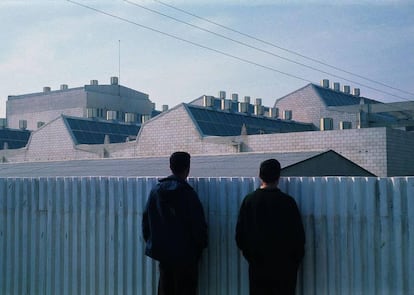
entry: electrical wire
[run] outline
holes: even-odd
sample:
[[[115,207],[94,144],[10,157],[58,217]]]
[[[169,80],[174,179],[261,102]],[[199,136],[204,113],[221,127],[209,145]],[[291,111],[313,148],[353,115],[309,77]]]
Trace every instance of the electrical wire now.
[[[331,65],[327,63],[283,47],[265,40],[229,27],[219,23],[200,16],[159,0],[151,0],[160,4],[175,10],[212,24],[243,36],[248,38],[254,40],[281,50],[300,57],[322,65],[342,72],[365,80],[388,88],[399,91],[406,94],[414,95],[414,93],[398,88],[391,86],[386,84],[358,74],[340,68],[336,66]],[[346,80],[355,83],[355,82],[345,79]],[[366,86],[358,83],[357,84],[364,86]],[[129,2],[129,1],[123,0]]]
[[[141,24],[119,16],[87,5],[71,0],[65,0],[71,3],[94,11],[105,15],[128,23],[151,31],[167,36],[186,43],[211,51],[218,53],[237,60],[266,69],[294,78],[300,80],[311,83],[315,83],[314,82],[305,78],[300,77],[296,75],[281,71],[269,66],[263,65],[253,61],[230,54],[220,50],[216,49],[197,43],[163,31]]]
[[[288,73],[269,66],[264,65],[223,51],[210,47],[200,44],[166,32],[144,25],[105,11],[71,0],[65,0],[71,3],[91,10],[108,16],[133,25],[155,32],[186,43],[220,54],[237,60],[246,63],[260,67],[271,71],[279,73],[283,75],[310,83],[315,83],[312,81],[294,74]],[[392,93],[385,92],[385,91],[356,82],[353,82],[375,91],[405,100],[409,100],[407,98],[396,95]],[[123,1],[130,2],[125,0]]]

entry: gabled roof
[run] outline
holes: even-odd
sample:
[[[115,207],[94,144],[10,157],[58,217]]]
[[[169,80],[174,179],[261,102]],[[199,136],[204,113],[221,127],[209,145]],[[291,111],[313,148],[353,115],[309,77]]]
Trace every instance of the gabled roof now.
[[[6,128],[2,128],[1,130],[0,128],[0,150],[3,150],[5,146],[5,143],[7,143],[7,148],[10,149],[16,149],[21,148],[26,146],[30,136],[31,132],[27,130],[13,129]]]
[[[76,145],[77,144],[104,144],[105,139],[105,135],[108,135],[110,143],[119,143],[128,141],[131,138],[135,138],[137,135],[141,125],[139,124],[131,124],[95,119],[90,119],[75,117],[71,117],[62,115],[63,119]]]
[[[262,116],[256,116],[240,113],[221,111],[193,105],[184,104],[194,121],[203,136],[236,136],[241,135],[242,128],[246,127],[247,135],[279,133],[291,132],[314,131],[315,127],[311,124],[303,123],[292,121],[276,119]]]
[[[301,92],[309,92],[310,96],[312,92],[316,94],[327,107],[332,106],[360,105],[362,98],[365,104],[368,104],[381,103],[381,102],[367,98],[345,93],[340,91],[336,91],[330,88],[325,88],[321,86],[311,83],[297,90],[278,99],[276,102]]]

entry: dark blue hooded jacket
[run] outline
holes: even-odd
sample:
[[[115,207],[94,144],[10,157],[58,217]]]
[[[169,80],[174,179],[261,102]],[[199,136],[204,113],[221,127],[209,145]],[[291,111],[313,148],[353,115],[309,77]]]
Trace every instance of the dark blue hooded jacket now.
[[[142,226],[143,236],[146,243],[146,255],[163,263],[170,264],[184,264],[197,262],[201,255],[202,250],[207,246],[207,226],[203,209],[196,192],[193,189],[186,181],[173,175],[160,180],[158,184],[152,189],[143,214]]]

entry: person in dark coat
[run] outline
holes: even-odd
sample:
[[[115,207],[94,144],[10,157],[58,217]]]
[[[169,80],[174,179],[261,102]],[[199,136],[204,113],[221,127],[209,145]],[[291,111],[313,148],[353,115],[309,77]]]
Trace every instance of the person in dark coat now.
[[[160,276],[158,290],[158,295],[192,295],[197,293],[198,277],[198,264],[203,250],[207,245],[207,226],[203,209],[197,194],[186,180],[190,170],[190,155],[185,152],[174,152],[170,158],[170,167],[173,174],[161,180],[151,191],[143,214],[142,227],[143,236],[146,243],[146,255],[159,261]]]
[[[295,295],[297,272],[304,254],[305,234],[300,214],[295,200],[278,189],[281,167],[279,162],[272,158],[261,163],[260,168],[261,187],[246,196],[241,205],[236,227],[236,242],[249,264],[249,285],[250,295],[261,295],[272,294]]]

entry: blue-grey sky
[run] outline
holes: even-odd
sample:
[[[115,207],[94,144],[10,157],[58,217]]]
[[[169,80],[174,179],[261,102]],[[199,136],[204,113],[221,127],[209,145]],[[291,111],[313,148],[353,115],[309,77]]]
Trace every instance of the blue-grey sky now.
[[[410,0],[393,1],[389,0],[328,1],[312,0],[291,1],[283,0],[220,0],[162,0],[166,3],[289,50],[293,51],[347,71],[408,92],[401,92],[319,64],[271,46],[242,36],[172,9],[151,0],[128,0],[133,2],[261,49],[259,51],[176,22],[121,0],[73,0],[138,24],[149,27],[259,65],[255,65],[151,31],[142,27],[84,8],[64,0],[2,0],[0,4],[0,116],[4,118],[7,96],[37,92],[41,92],[45,85],[57,90],[61,84],[68,84],[70,88],[82,86],[96,79],[101,84],[108,84],[111,76],[118,76],[120,67],[120,81],[122,85],[147,93],[159,110],[164,103],[171,107],[182,102],[188,102],[204,94],[217,95],[220,90],[254,98],[262,98],[265,105],[273,105],[276,99],[312,82],[317,83],[324,78],[361,89],[361,95],[386,102],[414,99],[414,77],[414,2]],[[280,55],[328,73],[321,73],[274,56]],[[378,88],[384,92],[379,92],[370,88]]]

